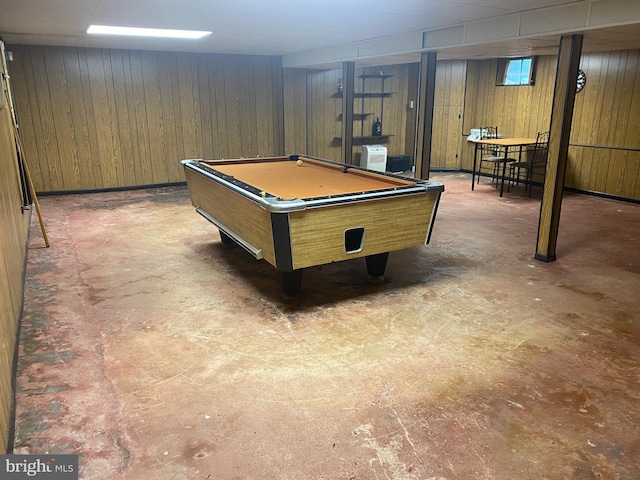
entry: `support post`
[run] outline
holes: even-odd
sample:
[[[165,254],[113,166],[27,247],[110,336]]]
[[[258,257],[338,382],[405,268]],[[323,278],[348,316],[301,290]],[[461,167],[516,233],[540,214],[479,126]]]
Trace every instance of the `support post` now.
[[[421,54],[418,96],[418,114],[415,159],[416,178],[425,179],[429,179],[429,174],[431,155],[432,132],[435,90],[437,52],[427,52]]]
[[[341,134],[342,140],[341,144],[342,148],[341,154],[343,163],[348,164],[353,164],[353,128],[355,73],[355,62],[343,62],[343,70],[342,75],[343,83],[342,106],[342,129]]]
[[[583,35],[561,36],[556,74],[555,86],[552,106],[547,164],[540,213],[535,259],[546,262],[550,262],[556,260],[556,248],[560,215],[567,163],[568,151],[577,84],[577,77],[583,41]]]

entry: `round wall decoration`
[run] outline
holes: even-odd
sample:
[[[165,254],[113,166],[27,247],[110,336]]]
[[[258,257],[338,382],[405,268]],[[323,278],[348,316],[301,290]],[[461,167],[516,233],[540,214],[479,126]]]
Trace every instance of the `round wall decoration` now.
[[[578,71],[577,80],[577,84],[576,93],[578,93],[583,90],[584,87],[586,83],[586,75],[584,71],[580,69]]]

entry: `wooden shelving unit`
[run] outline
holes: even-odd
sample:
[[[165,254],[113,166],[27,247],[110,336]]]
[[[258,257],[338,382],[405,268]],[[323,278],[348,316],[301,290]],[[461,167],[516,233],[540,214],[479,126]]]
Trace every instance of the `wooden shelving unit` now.
[[[393,134],[385,134],[378,136],[364,134],[364,123],[367,118],[375,115],[381,119],[383,118],[384,106],[384,99],[393,95],[393,92],[386,92],[384,83],[386,79],[393,77],[393,75],[367,74],[362,74],[357,77],[362,80],[361,87],[361,92],[354,92],[354,98],[361,99],[360,108],[360,112],[354,113],[353,118],[354,122],[359,122],[359,129],[360,135],[352,137],[354,144],[360,145],[367,144],[374,141],[378,143],[386,143]],[[370,98],[380,98],[380,114],[365,112],[365,99]],[[370,92],[365,90],[367,79],[376,79],[381,81],[381,87],[379,92]],[[343,98],[342,92],[336,92],[331,96],[337,98]],[[342,142],[342,137],[334,137],[334,142]],[[342,114],[337,118],[342,122]]]

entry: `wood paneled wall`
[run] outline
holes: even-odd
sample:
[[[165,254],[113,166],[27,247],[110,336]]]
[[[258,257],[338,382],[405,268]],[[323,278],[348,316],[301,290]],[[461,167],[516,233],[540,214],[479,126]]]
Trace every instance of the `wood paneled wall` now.
[[[631,50],[583,55],[580,66],[587,76],[586,87],[577,95],[574,110],[572,134],[570,139],[569,162],[566,181],[568,185],[582,190],[600,192],[628,198],[640,199],[640,50]]]
[[[459,170],[462,152],[462,144],[460,140],[463,128],[463,120],[465,105],[465,86],[467,61],[438,61],[436,69],[436,80],[434,104],[434,112],[433,133],[431,155],[431,169]]]
[[[26,149],[37,191],[70,191],[158,184],[184,181],[179,163],[182,158],[223,157],[302,153],[340,161],[341,98],[334,95],[342,70],[280,69],[280,59],[269,57],[214,55],[49,47],[15,46],[12,72],[16,102]],[[566,185],[574,188],[640,199],[640,156],[639,149],[640,109],[640,50],[582,55],[581,67],[587,74],[587,87],[577,96]],[[464,138],[471,128],[496,124],[504,136],[531,136],[548,129],[557,57],[539,56],[535,86],[501,88],[495,85],[497,61],[438,61],[431,168],[470,170],[473,151]],[[409,101],[416,101],[417,69],[415,63],[363,69],[358,67],[356,75],[380,71],[393,75],[384,86],[394,94],[386,99],[381,113],[379,98],[365,99],[364,111],[374,114],[364,120],[362,133],[367,134],[376,116],[382,114],[383,133],[392,135],[386,144],[389,155],[412,155],[415,129],[415,109],[409,109]],[[354,158],[357,163],[361,146],[354,145]],[[356,77],[356,91],[362,90],[362,80]],[[356,98],[355,113],[361,110],[360,98]],[[359,123],[354,124],[355,135],[360,133]],[[365,89],[377,88],[368,80]]]
[[[282,76],[280,57],[221,55],[32,46],[11,46],[15,58],[12,68],[16,104],[27,155],[32,162],[34,183],[38,192],[88,190],[169,183],[185,181],[179,161],[186,158],[210,158],[284,154]]]
[[[0,453],[5,453],[8,446],[8,436],[10,428],[10,411],[12,399],[12,383],[13,361],[15,352],[19,319],[21,314],[23,298],[23,278],[25,265],[29,210],[22,211],[22,201],[13,124],[6,94],[7,85],[5,76],[0,75],[0,93],[4,100],[0,100],[0,160],[0,223],[1,227],[0,244]],[[0,71],[5,70],[0,60]]]
[[[582,55],[580,67],[587,75],[586,87],[576,97],[566,180],[566,186],[580,190],[595,192],[632,199],[640,199],[640,49]],[[506,136],[530,136],[549,129],[557,56],[539,56],[535,87],[495,87],[497,60],[468,61],[463,132],[467,135],[470,128],[497,124],[500,133]],[[472,149],[463,138],[460,168],[470,170],[472,163]]]
[[[300,153],[301,154],[309,154],[310,150],[308,146],[307,121],[307,71],[303,69],[293,69],[289,68],[283,70],[284,122],[285,126],[284,133],[285,153],[290,154]]]
[[[465,100],[465,109],[463,127],[463,134],[468,135],[470,129],[486,126],[498,126],[498,133],[505,137],[535,137],[538,131],[549,131],[551,107],[557,59],[550,56],[538,57],[535,86],[496,86],[497,59],[482,61],[468,61]],[[471,170],[473,161],[473,147],[463,138],[461,168]]]
[[[303,153],[342,162],[340,145],[341,127],[342,98],[336,95],[337,87],[342,75],[342,70],[284,69],[285,143],[288,153]],[[355,98],[354,109],[356,116],[354,123],[354,136],[370,135],[373,122],[379,117],[382,123],[383,134],[392,134],[385,144],[389,155],[412,155],[415,130],[415,109],[409,109],[409,100],[416,101],[417,81],[417,64],[404,64],[371,68],[356,68],[355,91],[379,92],[381,87],[380,79],[364,79],[357,77],[364,73],[378,73],[381,69],[384,74],[393,76],[385,80],[385,91],[393,94],[384,99],[384,106],[379,98],[364,98],[364,106],[361,98]],[[358,163],[362,145],[358,144],[354,146],[354,160]],[[361,122],[358,116],[363,111],[371,114]]]
[[[334,137],[340,137],[341,131],[340,116],[342,112],[341,99],[333,97],[336,92],[339,79],[342,75],[342,70],[308,70],[306,76],[306,97],[305,112],[307,128],[305,133],[308,151],[303,153],[336,161],[341,161],[341,152],[340,143],[333,141]],[[289,131],[289,125],[285,125],[285,131]],[[287,97],[288,92],[284,91]]]

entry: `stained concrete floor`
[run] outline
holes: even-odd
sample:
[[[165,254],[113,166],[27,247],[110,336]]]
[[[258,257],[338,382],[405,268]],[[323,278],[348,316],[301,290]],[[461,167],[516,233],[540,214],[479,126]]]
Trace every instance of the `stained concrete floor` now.
[[[281,297],[277,271],[240,249],[222,250],[217,230],[194,212],[185,187],[40,198],[51,246],[45,249],[35,214],[32,222],[17,384],[15,453],[80,453],[81,479],[345,479],[447,479],[635,479],[640,478],[640,205],[565,193],[556,262],[546,264],[533,260],[539,203],[519,190],[502,197],[485,181],[472,193],[466,174],[435,174],[445,187],[430,245],[390,254],[385,284],[368,284],[363,259],[305,270],[301,297],[290,302]]]

